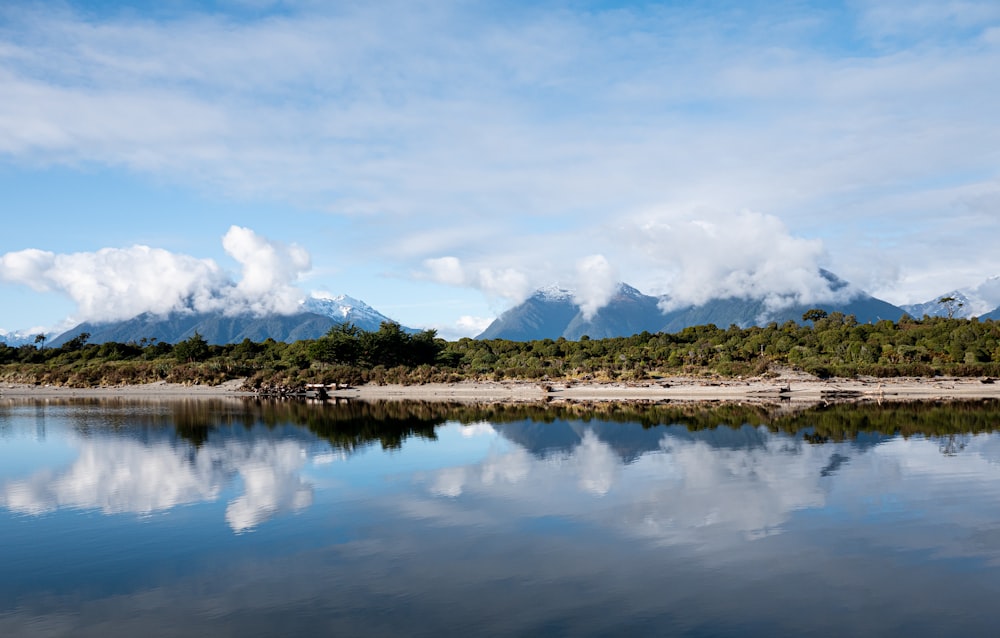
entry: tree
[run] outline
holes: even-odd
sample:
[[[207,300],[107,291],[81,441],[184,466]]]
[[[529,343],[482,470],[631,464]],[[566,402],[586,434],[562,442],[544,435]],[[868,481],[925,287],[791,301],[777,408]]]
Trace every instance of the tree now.
[[[826,318],[828,315],[827,311],[819,308],[812,308],[814,309],[807,310],[802,316],[803,321],[811,321],[815,322]]]
[[[179,361],[186,362],[192,362],[201,361],[207,358],[210,353],[208,345],[204,338],[196,331],[189,339],[177,343],[174,347],[173,351],[175,356]]]
[[[81,333],[65,342],[62,346],[62,350],[68,352],[77,351],[83,348],[83,347],[87,342],[91,335],[87,332],[81,332]]]
[[[34,342],[38,348],[44,348],[44,344],[47,338],[45,334],[41,333],[35,336]]]
[[[953,296],[944,296],[939,299],[937,303],[945,307],[949,319],[953,319],[956,311],[964,306],[964,302],[960,301]]]
[[[361,351],[361,343],[359,339],[359,330],[351,324],[341,324],[330,329],[326,336],[319,338],[308,347],[308,356],[312,359],[331,364],[338,363],[352,365],[357,364]]]

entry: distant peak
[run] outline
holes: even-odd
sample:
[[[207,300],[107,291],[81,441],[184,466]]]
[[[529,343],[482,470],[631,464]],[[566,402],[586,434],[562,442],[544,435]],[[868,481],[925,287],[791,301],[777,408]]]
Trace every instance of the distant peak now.
[[[364,305],[364,302],[344,294],[336,295],[324,292],[314,292],[305,300],[330,301],[339,303],[354,304],[359,304]]]
[[[537,289],[533,296],[539,298],[549,301],[560,301],[572,299],[574,295],[573,291],[567,289],[562,287],[557,284],[553,284]]]
[[[618,282],[617,293],[618,294],[635,298],[645,296],[642,292],[626,283],[622,282]]]

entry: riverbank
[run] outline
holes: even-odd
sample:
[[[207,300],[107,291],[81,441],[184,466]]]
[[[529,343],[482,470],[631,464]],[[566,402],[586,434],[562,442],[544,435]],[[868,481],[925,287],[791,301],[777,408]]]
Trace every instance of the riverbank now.
[[[820,379],[792,371],[774,377],[743,379],[710,379],[678,377],[635,383],[492,381],[408,385],[366,385],[329,391],[329,397],[335,399],[449,401],[476,402],[601,401],[682,401],[770,402],[774,401],[817,402],[839,400],[882,400],[889,401],[1000,398],[1000,383],[992,379],[945,377],[923,378],[896,378]],[[129,397],[142,398],[255,397],[255,393],[242,389],[243,380],[237,379],[216,386],[158,383],[112,387],[78,388],[16,384],[0,384],[0,397],[74,398]]]

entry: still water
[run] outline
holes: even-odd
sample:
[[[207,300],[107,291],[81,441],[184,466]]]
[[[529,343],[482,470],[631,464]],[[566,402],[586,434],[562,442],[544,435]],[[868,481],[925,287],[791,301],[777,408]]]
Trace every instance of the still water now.
[[[425,404],[264,404],[237,400],[149,402],[21,402],[0,400],[0,636],[527,635],[675,635],[708,636],[840,635],[995,635],[1000,617],[1000,409],[996,403],[835,406],[798,411],[739,406],[627,408],[472,407]]]

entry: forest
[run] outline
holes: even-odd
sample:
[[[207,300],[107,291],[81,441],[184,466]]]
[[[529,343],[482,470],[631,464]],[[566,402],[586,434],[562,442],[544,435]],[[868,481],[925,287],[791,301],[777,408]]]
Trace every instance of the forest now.
[[[287,343],[271,340],[211,346],[199,334],[173,345],[150,337],[137,342],[91,344],[86,332],[58,347],[45,347],[44,339],[14,348],[0,343],[0,381],[80,387],[106,386],[163,381],[190,384],[213,384],[246,377],[247,389],[298,388],[308,383],[364,384],[455,382],[466,380],[555,380],[639,382],[673,376],[734,377],[766,376],[775,366],[796,368],[819,377],[930,377],[935,376],[1000,377],[1000,321],[935,317],[859,324],[853,316],[810,309],[801,323],[791,322],[750,327],[703,325],[670,334],[645,332],[628,337],[601,339],[516,341],[460,339],[452,342],[441,339],[431,330],[410,334],[394,323],[383,323],[378,331],[363,331],[349,324],[338,326],[319,339]]]

